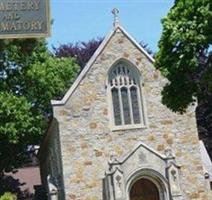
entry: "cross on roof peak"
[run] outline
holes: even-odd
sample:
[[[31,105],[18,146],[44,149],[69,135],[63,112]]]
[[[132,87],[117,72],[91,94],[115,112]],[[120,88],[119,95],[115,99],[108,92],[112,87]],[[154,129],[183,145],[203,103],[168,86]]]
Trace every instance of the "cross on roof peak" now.
[[[112,13],[114,16],[114,20],[113,25],[115,29],[119,24],[119,16],[118,18],[119,10],[116,8],[115,7],[112,11]]]

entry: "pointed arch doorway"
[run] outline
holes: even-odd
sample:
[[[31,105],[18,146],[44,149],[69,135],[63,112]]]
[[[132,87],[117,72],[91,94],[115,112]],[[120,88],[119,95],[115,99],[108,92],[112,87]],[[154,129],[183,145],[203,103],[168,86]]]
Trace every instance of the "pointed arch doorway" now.
[[[138,180],[132,185],[130,192],[130,200],[160,200],[160,196],[159,191],[156,185],[150,180],[146,178],[142,178]]]

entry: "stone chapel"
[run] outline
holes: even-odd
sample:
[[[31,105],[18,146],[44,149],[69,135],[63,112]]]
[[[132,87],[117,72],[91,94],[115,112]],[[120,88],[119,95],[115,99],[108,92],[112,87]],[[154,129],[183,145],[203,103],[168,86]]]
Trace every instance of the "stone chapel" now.
[[[195,117],[195,106],[191,106],[186,113],[182,115],[172,112],[161,103],[161,90],[167,81],[154,66],[154,60],[127,32],[119,23],[115,15],[113,30],[105,38],[74,83],[67,92],[63,99],[58,101],[52,101],[53,113],[53,119],[50,125],[45,139],[40,149],[39,155],[42,181],[48,192],[48,199],[71,200],[211,200],[210,182],[206,176],[205,168],[201,159],[200,148]]]

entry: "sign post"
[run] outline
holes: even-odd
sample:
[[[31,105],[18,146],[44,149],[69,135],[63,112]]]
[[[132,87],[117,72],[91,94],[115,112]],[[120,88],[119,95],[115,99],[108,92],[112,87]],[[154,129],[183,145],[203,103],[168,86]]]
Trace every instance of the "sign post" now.
[[[46,37],[50,37],[50,9],[49,0],[0,0],[0,39],[13,38],[29,38]]]

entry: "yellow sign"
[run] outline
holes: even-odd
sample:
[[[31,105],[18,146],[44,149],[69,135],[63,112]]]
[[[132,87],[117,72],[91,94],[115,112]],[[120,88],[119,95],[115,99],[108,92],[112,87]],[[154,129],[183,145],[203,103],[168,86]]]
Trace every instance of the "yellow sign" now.
[[[50,36],[50,7],[49,0],[0,0],[0,39],[11,38],[27,38],[42,37],[46,37]]]

